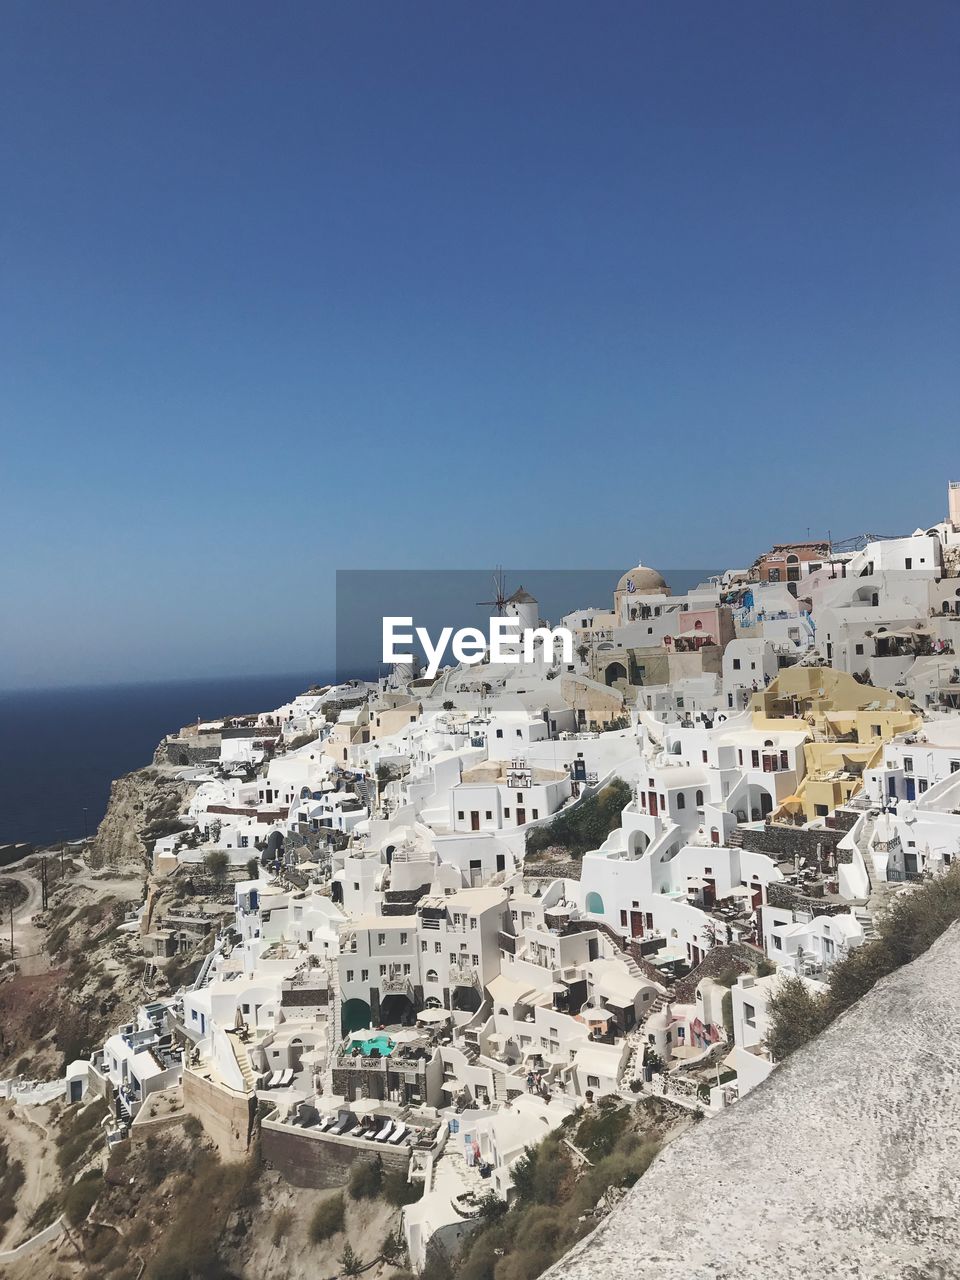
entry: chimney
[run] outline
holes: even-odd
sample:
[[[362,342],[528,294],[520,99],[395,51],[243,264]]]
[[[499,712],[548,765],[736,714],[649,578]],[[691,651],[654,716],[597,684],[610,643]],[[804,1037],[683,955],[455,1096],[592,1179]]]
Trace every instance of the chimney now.
[[[948,486],[948,521],[953,527],[955,531],[960,531],[960,481],[951,481]]]

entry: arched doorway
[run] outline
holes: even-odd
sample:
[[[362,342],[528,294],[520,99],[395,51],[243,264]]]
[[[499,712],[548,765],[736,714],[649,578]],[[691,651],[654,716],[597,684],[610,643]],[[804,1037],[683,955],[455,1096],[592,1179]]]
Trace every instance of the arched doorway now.
[[[604,904],[601,895],[595,891],[587,892],[585,903],[585,908],[588,913],[598,914],[602,915],[604,912]]]
[[[623,664],[615,661],[609,664],[605,671],[605,682],[608,687],[612,687],[617,681],[627,681],[627,671]]]
[[[370,1005],[365,1001],[358,998],[352,998],[344,1002],[341,1009],[341,1033],[344,1037],[354,1031],[369,1028],[372,1022]]]

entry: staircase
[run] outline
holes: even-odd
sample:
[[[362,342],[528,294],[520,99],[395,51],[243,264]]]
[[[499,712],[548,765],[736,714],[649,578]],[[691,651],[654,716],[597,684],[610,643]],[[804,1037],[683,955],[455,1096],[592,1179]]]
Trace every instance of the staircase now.
[[[742,848],[744,840],[744,833],[742,828],[738,824],[726,839],[726,845],[730,848]]]
[[[493,1073],[494,1095],[494,1100],[502,1103],[506,1103],[508,1099],[508,1095],[505,1075],[501,1072],[497,1071]]]
[[[242,1041],[235,1035],[231,1035],[230,1040],[236,1060],[244,1080],[246,1091],[252,1093],[256,1093],[256,1080],[246,1047]]]
[[[327,1059],[323,1076],[323,1091],[328,1096],[333,1094],[333,1070],[336,1050],[341,1038],[341,1009],[342,1001],[339,977],[339,966],[335,957],[328,965],[328,969],[330,997],[328,1003],[328,1032]]]

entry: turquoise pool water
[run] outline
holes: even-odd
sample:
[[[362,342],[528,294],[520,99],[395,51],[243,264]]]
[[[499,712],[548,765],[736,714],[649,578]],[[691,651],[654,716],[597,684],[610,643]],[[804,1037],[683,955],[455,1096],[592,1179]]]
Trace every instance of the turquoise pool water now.
[[[389,1056],[395,1048],[395,1043],[385,1034],[368,1039],[355,1039],[351,1044],[351,1049],[359,1048],[364,1056],[370,1056],[372,1049],[376,1048],[379,1052],[381,1057]]]

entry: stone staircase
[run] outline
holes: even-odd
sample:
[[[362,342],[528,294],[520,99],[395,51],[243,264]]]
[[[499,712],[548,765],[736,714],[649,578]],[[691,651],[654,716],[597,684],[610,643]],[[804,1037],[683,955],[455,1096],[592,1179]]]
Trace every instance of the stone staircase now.
[[[734,848],[742,848],[744,840],[744,833],[742,828],[738,824],[726,839],[727,847]]]
[[[256,1079],[246,1046],[236,1035],[231,1035],[230,1040],[236,1060],[242,1074],[247,1092],[256,1093]]]

